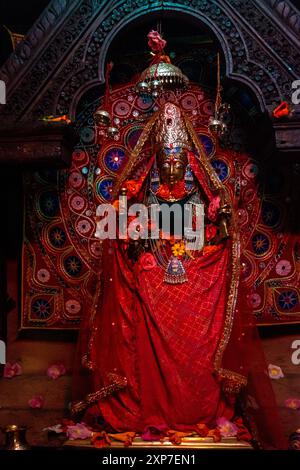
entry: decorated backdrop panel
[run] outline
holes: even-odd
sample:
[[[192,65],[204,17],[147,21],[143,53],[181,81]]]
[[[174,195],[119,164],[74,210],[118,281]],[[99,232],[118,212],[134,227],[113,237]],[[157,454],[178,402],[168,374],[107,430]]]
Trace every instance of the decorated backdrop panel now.
[[[24,179],[25,207],[24,234],[22,258],[22,310],[21,327],[33,329],[77,329],[83,311],[89,308],[96,290],[100,289],[99,279],[101,268],[101,245],[95,237],[95,211],[99,203],[109,201],[114,182],[124,167],[132,150],[137,142],[145,121],[166,99],[177,100],[193,122],[207,154],[220,179],[228,188],[238,203],[238,219],[242,233],[242,277],[249,286],[255,285],[255,291],[247,300],[253,306],[258,323],[263,324],[300,321],[299,288],[299,266],[300,256],[297,246],[297,237],[286,231],[287,211],[282,201],[285,188],[284,175],[276,182],[272,173],[266,175],[265,188],[259,187],[259,168],[256,162],[245,154],[234,150],[240,147],[241,134],[233,119],[230,138],[231,148],[226,150],[219,147],[207,129],[208,120],[213,111],[213,104],[206,93],[196,85],[183,92],[163,97],[155,103],[149,98],[143,99],[135,94],[131,86],[113,90],[111,98],[114,122],[120,129],[120,139],[108,140],[100,147],[93,117],[93,113],[99,105],[99,100],[91,99],[82,105],[83,110],[78,117],[75,124],[80,134],[80,141],[74,150],[71,168],[63,171],[42,171],[26,175]]]

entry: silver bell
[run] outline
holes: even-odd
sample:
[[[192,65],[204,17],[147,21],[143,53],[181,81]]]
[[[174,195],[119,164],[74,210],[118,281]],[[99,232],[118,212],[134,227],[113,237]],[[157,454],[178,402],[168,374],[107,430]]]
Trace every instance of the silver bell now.
[[[117,137],[119,133],[119,129],[115,127],[111,126],[110,126],[107,131],[108,137],[112,139],[113,139]]]
[[[228,114],[231,108],[230,104],[228,103],[225,103],[221,104],[221,105],[219,109],[219,113],[226,114]]]
[[[143,81],[141,82],[139,82],[136,86],[136,91],[139,95],[148,94],[150,90],[149,91],[149,86],[147,82]]]
[[[108,126],[109,125],[111,121],[111,117],[109,113],[105,110],[99,109],[101,110],[97,110],[94,114],[94,118],[97,124],[102,124],[106,126]]]
[[[210,117],[208,125],[209,132],[214,135],[218,135],[222,132],[222,128],[223,124],[220,120],[215,117]]]
[[[162,86],[162,82],[159,80],[154,80],[152,83],[152,90],[159,90]]]
[[[221,129],[219,133],[219,136],[222,137],[226,136],[226,135],[228,132],[228,128],[226,124],[224,122],[220,121],[221,123]]]

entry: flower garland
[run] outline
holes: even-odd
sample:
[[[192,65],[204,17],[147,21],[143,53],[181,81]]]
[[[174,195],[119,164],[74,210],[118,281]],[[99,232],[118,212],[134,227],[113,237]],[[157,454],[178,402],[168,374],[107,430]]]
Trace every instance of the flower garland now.
[[[185,183],[184,180],[180,180],[171,188],[165,183],[161,184],[156,194],[157,197],[167,200],[179,200],[185,197],[188,193],[185,187]]]

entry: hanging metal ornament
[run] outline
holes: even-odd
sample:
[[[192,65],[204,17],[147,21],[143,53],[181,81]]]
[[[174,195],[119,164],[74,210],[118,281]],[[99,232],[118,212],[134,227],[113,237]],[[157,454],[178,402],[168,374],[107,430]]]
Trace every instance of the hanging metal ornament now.
[[[220,82],[220,57],[218,52],[217,57],[217,90],[215,104],[215,109],[214,116],[211,116],[209,120],[208,127],[210,133],[215,136],[222,138],[226,136],[228,132],[228,127],[225,121],[229,114],[230,106],[228,103],[222,103],[221,96],[221,92],[222,88]]]
[[[155,90],[160,90],[162,87],[162,82],[159,80],[154,80],[152,83],[152,89]]]
[[[145,81],[140,81],[136,86],[136,93],[142,96],[145,95],[147,95],[151,93],[151,90],[148,83]]]
[[[119,128],[112,126],[112,117],[109,111],[106,110],[111,109],[110,91],[109,82],[109,76],[113,66],[111,62],[107,64],[105,78],[105,82],[106,86],[104,98],[103,103],[103,108],[99,109],[94,113],[94,117],[97,127],[98,135],[99,139],[98,142],[102,144],[104,140],[108,138],[118,140],[119,136]]]
[[[219,134],[219,136],[221,139],[227,136],[228,134],[228,129],[229,131],[227,124],[225,123],[221,120],[221,130]]]
[[[229,115],[231,107],[229,103],[222,103],[220,106],[219,110],[219,114],[222,114],[222,116]]]
[[[208,128],[210,133],[215,136],[219,136],[222,131],[222,127],[223,123],[219,120],[217,116],[211,116],[209,119]]]
[[[141,74],[140,79],[136,86],[136,92],[140,95],[147,95],[151,96],[155,99],[159,97],[163,90],[184,88],[188,86],[189,82],[188,77],[182,73],[182,72],[179,68],[172,64],[170,58],[165,54],[164,49],[166,45],[166,41],[162,39],[160,30],[161,26],[158,25],[159,34],[157,31],[160,47],[153,48],[149,43],[149,45],[152,50],[152,54],[153,58],[149,66]]]
[[[184,75],[180,69],[174,65],[168,62],[160,61],[162,62],[155,63],[142,72],[141,76],[141,80],[147,83],[150,87],[152,91],[155,90],[169,89],[180,88],[185,88],[188,86],[189,82],[188,78]],[[161,60],[167,60],[166,56]]]
[[[109,112],[103,109],[99,109],[101,110],[97,110],[94,114],[94,117],[95,121],[97,124],[101,124],[105,126],[109,126],[111,121],[111,116]]]
[[[110,126],[107,131],[107,134],[109,138],[113,139],[117,139],[119,134],[119,129],[115,127],[111,126]]]

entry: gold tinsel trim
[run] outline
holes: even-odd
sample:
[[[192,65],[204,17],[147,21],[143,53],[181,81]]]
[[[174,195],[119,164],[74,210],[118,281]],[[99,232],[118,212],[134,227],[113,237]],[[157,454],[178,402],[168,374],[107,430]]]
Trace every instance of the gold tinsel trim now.
[[[224,380],[223,383],[222,387],[224,392],[227,393],[234,394],[238,394],[241,390],[242,388],[246,386],[247,382],[247,380],[242,376],[238,374],[233,374],[232,372],[223,370],[223,374],[228,374]]]
[[[125,167],[116,184],[113,190],[112,197],[112,201],[117,197],[124,182],[131,173],[135,165],[140,161],[141,157],[141,153],[144,145],[147,140],[152,129],[158,117],[160,110],[157,110],[148,122],[144,128],[140,137],[135,147],[130,155],[129,160]]]
[[[222,368],[222,360],[224,352],[228,344],[232,330],[234,318],[234,314],[236,303],[240,272],[240,266],[239,262],[240,258],[240,252],[239,233],[234,231],[232,245],[232,275],[227,305],[225,322],[223,332],[216,354],[214,364],[215,369],[220,376],[226,379],[233,379],[242,386],[247,384],[247,378],[241,374]]]
[[[87,395],[84,400],[77,401],[72,403],[71,410],[71,414],[76,414],[82,411],[89,406],[98,401],[107,397],[113,393],[126,387],[127,385],[127,381],[126,377],[123,377],[113,373],[108,374],[110,384],[102,388],[101,389]]]

